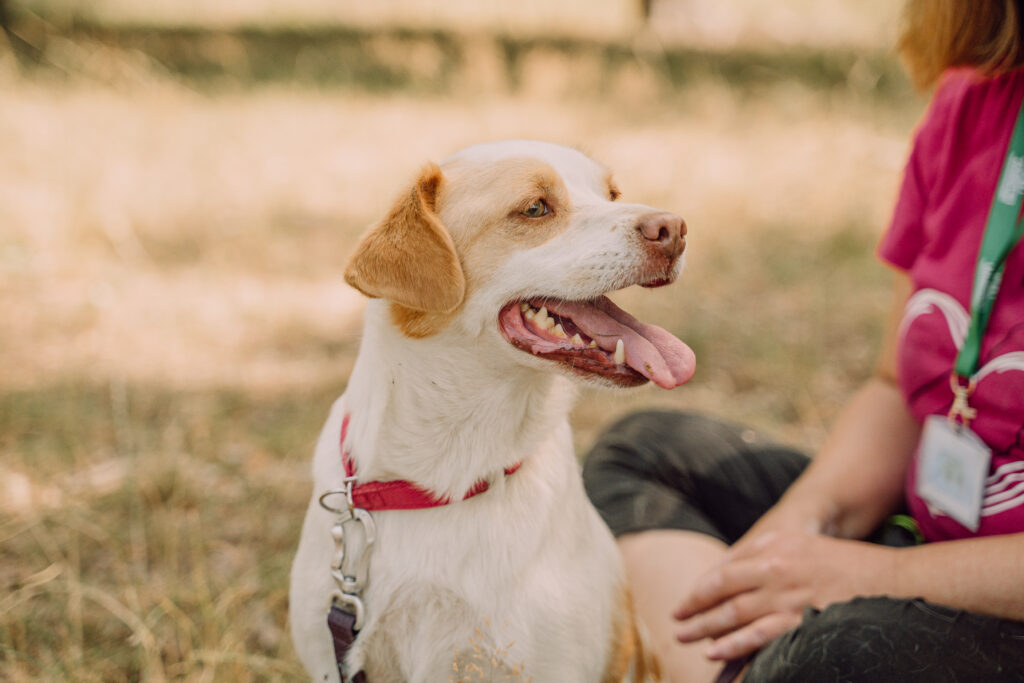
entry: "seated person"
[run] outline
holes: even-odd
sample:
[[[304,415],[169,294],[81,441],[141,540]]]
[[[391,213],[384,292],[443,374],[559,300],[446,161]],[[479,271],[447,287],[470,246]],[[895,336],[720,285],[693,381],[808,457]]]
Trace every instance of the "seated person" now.
[[[588,493],[618,539],[637,608],[671,681],[745,680],[754,681],[987,681],[1024,681],[1024,247],[1020,243],[1021,192],[1024,188],[1024,3],[1019,0],[913,0],[908,6],[902,49],[912,75],[923,87],[939,83],[915,138],[892,221],[878,252],[897,272],[890,324],[876,374],[853,396],[815,459],[763,442],[750,432],[706,418],[670,412],[648,412],[625,417],[600,438],[584,464]],[[908,514],[883,523],[902,509]]]

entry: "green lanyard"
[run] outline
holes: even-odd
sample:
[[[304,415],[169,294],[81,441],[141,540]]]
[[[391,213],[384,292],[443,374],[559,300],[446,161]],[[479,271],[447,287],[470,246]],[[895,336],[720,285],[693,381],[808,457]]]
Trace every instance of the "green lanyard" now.
[[[977,369],[980,353],[981,338],[987,325],[999,288],[1006,260],[1009,253],[1024,233],[1024,223],[1018,220],[1020,214],[1024,187],[1024,106],[1017,119],[986,225],[977,263],[970,304],[971,318],[969,329],[955,362],[955,373],[962,378],[970,378]]]
[[[981,342],[1000,286],[1006,259],[1014,246],[1019,242],[1024,231],[1024,224],[1019,219],[1024,188],[1024,104],[1017,118],[986,225],[977,263],[970,302],[971,318],[967,334],[955,362],[951,385],[955,398],[948,418],[955,421],[958,416],[965,426],[976,416],[976,411],[969,407],[967,400],[974,387],[973,376],[978,366]]]

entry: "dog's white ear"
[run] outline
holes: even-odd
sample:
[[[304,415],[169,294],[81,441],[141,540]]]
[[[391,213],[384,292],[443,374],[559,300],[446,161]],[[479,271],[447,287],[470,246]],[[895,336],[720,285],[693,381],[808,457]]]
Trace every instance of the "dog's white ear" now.
[[[386,299],[415,311],[447,313],[458,307],[464,298],[466,288],[465,279],[451,236],[436,214],[438,194],[445,178],[437,164],[429,164],[421,173],[413,187],[399,198],[386,217],[366,233],[358,245],[345,271],[345,281],[369,297]]]

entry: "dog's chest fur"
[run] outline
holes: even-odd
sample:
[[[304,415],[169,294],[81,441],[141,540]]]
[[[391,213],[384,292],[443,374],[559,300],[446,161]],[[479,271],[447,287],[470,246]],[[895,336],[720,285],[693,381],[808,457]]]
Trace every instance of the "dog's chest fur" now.
[[[368,620],[348,658],[352,665],[364,668],[370,681],[438,681],[450,671],[454,680],[599,681],[606,666],[621,583],[620,562],[613,539],[586,498],[578,472],[567,418],[573,391],[567,380],[552,376],[525,385],[489,377],[487,360],[450,352],[439,360],[430,345],[395,356],[402,342],[387,325],[375,302],[367,313],[366,336],[346,394],[333,406],[314,458],[315,492],[336,488],[343,477],[338,440],[343,415],[351,415],[352,454],[367,477],[385,476],[397,461],[405,472],[423,470],[418,480],[457,473],[464,489],[490,472],[491,490],[470,500],[422,511],[385,511],[374,513],[378,537],[371,556],[369,584],[363,596]],[[297,641],[329,638],[320,620],[330,594],[330,515],[313,502],[309,509],[293,582],[293,600],[307,599],[314,615],[304,629],[294,623]],[[446,365],[472,380],[461,382],[457,397],[431,377],[444,376]],[[513,476],[500,475],[503,465],[524,462]]]
[[[395,667],[396,680],[433,680],[438,671],[459,670],[469,675],[477,665],[492,673],[468,680],[502,680],[516,670],[524,675],[508,680],[563,681],[598,681],[602,676],[613,618],[613,594],[607,587],[618,585],[617,558],[611,537],[586,501],[576,473],[566,425],[547,438],[514,475],[496,483],[485,495],[405,520],[396,515],[380,515],[379,540],[371,570],[373,578],[366,595],[366,608],[381,619],[364,631],[355,659],[366,656],[366,668],[371,680]],[[595,568],[581,573],[580,567]]]

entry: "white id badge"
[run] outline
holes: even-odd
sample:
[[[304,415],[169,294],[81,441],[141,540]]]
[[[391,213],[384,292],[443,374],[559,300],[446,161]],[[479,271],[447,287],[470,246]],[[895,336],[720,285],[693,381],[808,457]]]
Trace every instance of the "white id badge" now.
[[[979,524],[984,483],[990,467],[991,452],[984,442],[968,428],[961,425],[952,425],[945,416],[933,415],[926,418],[920,442],[916,489],[917,494],[927,502],[972,531],[977,531]]]

